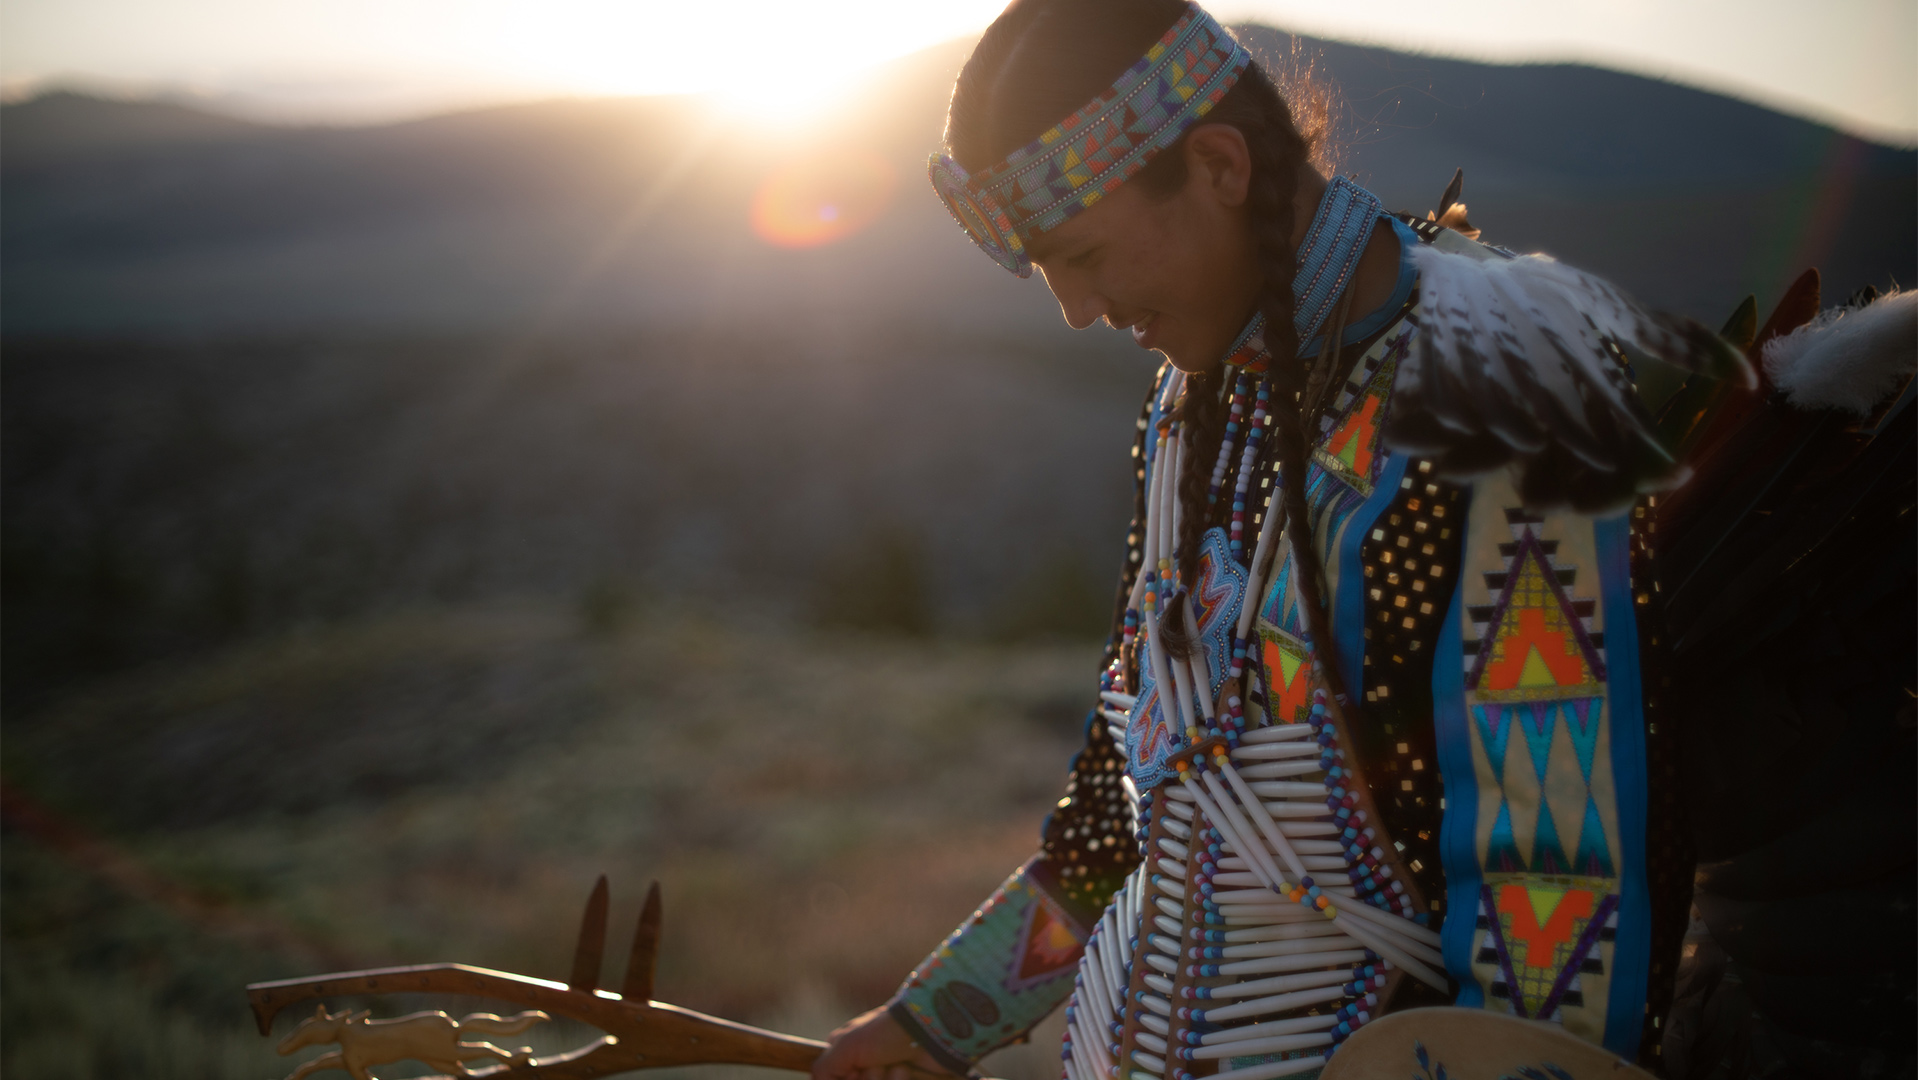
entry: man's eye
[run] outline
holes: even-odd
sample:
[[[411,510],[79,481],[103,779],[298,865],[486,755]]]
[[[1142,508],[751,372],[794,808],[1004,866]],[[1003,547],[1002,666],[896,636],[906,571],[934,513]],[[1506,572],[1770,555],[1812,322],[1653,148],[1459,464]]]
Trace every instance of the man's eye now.
[[[1096,248],[1070,257],[1067,261],[1069,268],[1082,269],[1092,266],[1099,252]]]

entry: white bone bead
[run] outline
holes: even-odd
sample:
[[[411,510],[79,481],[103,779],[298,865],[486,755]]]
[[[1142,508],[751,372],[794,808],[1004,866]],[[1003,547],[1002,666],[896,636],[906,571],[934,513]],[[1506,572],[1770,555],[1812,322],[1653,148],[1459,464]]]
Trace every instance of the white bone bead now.
[[[1219,974],[1235,976],[1299,971],[1334,964],[1348,965],[1363,962],[1366,958],[1365,950],[1360,948],[1324,952],[1255,958],[1219,965]]]
[[[1355,940],[1341,932],[1337,936],[1315,937],[1228,945],[1221,949],[1222,957],[1227,960],[1243,960],[1255,958],[1312,953],[1321,951],[1350,949],[1359,947]]]
[[[1142,1049],[1135,1049],[1132,1054],[1132,1060],[1161,1077],[1165,1071],[1165,1061],[1161,1058],[1155,1056]]]
[[[1320,757],[1318,744],[1310,742],[1277,742],[1255,745],[1243,745],[1230,755],[1232,761],[1236,764],[1240,762],[1257,762],[1308,759],[1316,765]]]
[[[1201,1060],[1275,1053],[1330,1045],[1333,1041],[1330,1033],[1318,1032],[1249,1040],[1243,1042],[1212,1046],[1201,1046],[1193,1051],[1192,1057]]]
[[[1264,798],[1292,799],[1297,798],[1311,798],[1323,801],[1328,792],[1325,784],[1316,782],[1268,780],[1247,784],[1255,794]]]
[[[1291,1010],[1322,1002],[1342,999],[1345,995],[1343,985],[1332,985],[1251,999],[1215,1009],[1203,1009],[1206,1022],[1218,1022]]]
[[[1274,725],[1248,730],[1241,735],[1242,743],[1256,745],[1279,741],[1311,739],[1314,733],[1310,724],[1292,724],[1288,725]],[[1311,745],[1318,745],[1314,741]]]
[[[1257,764],[1238,765],[1242,777],[1248,780],[1272,780],[1317,773],[1321,771],[1321,767],[1316,760],[1292,760],[1290,761],[1275,761]]]
[[[1201,1036],[1200,1043],[1207,1046],[1240,1041],[1327,1030],[1337,1023],[1336,1014],[1327,1014],[1298,1017],[1225,1028]]]
[[[1330,936],[1343,934],[1332,921],[1319,918],[1314,921],[1256,927],[1226,931],[1223,936],[1228,944],[1248,943]]]
[[[1273,1080],[1306,1072],[1323,1067],[1326,1059],[1323,1055],[1311,1055],[1301,1058],[1284,1060],[1233,1070],[1226,1070],[1212,1075],[1208,1080]]]

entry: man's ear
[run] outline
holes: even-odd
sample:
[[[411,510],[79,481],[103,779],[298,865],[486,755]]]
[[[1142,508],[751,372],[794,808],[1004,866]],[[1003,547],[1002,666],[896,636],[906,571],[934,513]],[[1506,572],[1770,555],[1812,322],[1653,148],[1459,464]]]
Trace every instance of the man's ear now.
[[[1214,123],[1199,125],[1190,130],[1185,139],[1189,182],[1198,181],[1224,205],[1234,207],[1243,205],[1248,197],[1252,176],[1249,147],[1243,134],[1236,126]]]

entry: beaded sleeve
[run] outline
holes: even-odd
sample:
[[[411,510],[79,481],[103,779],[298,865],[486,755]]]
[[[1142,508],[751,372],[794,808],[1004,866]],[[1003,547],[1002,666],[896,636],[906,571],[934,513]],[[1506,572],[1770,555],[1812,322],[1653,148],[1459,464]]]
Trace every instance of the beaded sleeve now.
[[[1044,845],[909,975],[888,1006],[893,1018],[947,1069],[964,1075],[987,1053],[1020,1039],[1069,995],[1083,944],[1111,895],[1138,861],[1131,835],[1131,816],[1121,784],[1123,757],[1096,717],[1088,721],[1088,743],[1075,759],[1065,794],[1044,827]]]
[[[1140,860],[1133,836],[1133,811],[1123,789],[1124,757],[1095,710],[1086,720],[1084,746],[1071,763],[1064,793],[1042,827],[1042,847],[911,973],[889,1004],[890,1015],[945,1068],[965,1075],[981,1057],[1022,1037],[1069,996],[1083,943],[1113,894]],[[1118,589],[1118,606],[1101,669],[1107,670],[1119,661],[1125,599],[1139,570],[1144,514],[1144,439],[1152,403],[1166,372],[1162,367],[1142,410],[1133,447],[1134,515]]]

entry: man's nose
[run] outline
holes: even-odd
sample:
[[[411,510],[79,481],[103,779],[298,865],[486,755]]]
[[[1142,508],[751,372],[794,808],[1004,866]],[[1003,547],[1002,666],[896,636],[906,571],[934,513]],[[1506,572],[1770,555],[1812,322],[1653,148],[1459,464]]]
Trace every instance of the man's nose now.
[[[1069,274],[1056,275],[1046,274],[1046,280],[1061,308],[1062,316],[1072,329],[1081,330],[1089,328],[1110,311],[1110,304],[1101,294]]]

